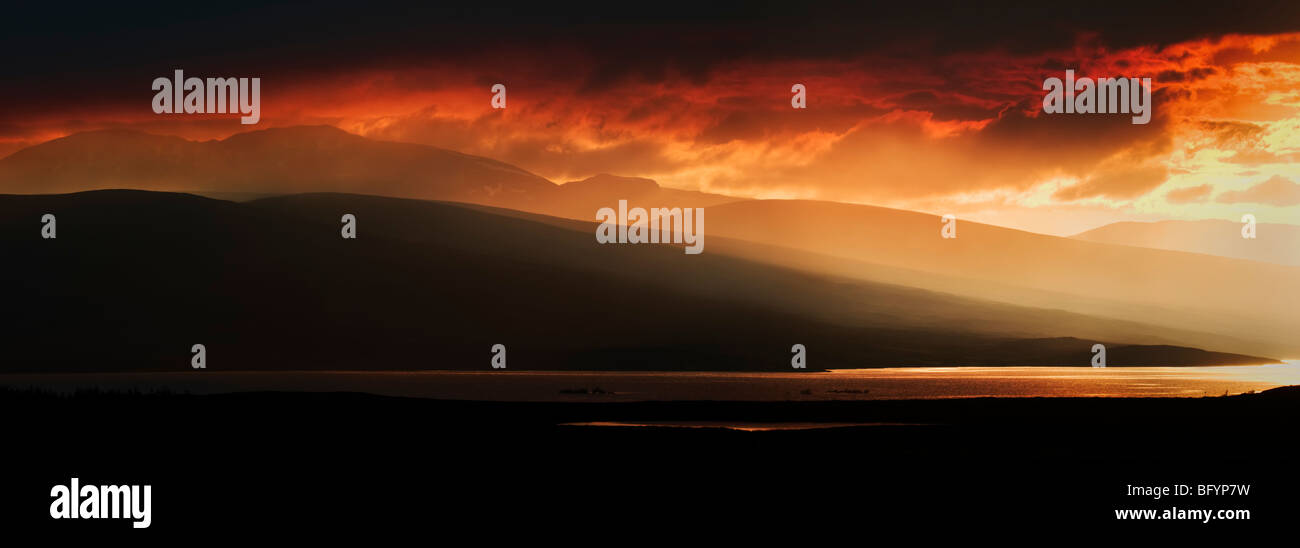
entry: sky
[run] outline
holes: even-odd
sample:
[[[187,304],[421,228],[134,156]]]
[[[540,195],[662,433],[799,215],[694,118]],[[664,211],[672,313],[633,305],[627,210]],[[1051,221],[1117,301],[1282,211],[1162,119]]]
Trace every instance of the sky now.
[[[1065,7],[1003,2],[934,4],[725,2],[613,6],[602,3],[489,4],[468,8],[431,3],[416,7],[319,2],[254,7],[143,5],[129,12],[108,5],[72,13],[43,6],[18,7],[0,37],[7,75],[0,91],[0,155],[78,131],[123,127],[202,140],[277,126],[325,124],[377,139],[427,144],[506,161],[559,183],[603,173],[653,178],[664,186],[752,197],[838,200],[909,209],[1064,236],[1119,220],[1230,219],[1251,213],[1261,222],[1300,223],[1300,4],[1289,2],[1151,6],[1096,1]],[[263,119],[255,126],[240,126],[236,116],[171,116],[152,113],[150,82],[177,69],[197,77],[261,77]],[[1135,126],[1128,115],[1043,115],[1043,79],[1063,76],[1067,68],[1083,76],[1152,78],[1154,101],[1151,123]],[[491,109],[492,84],[507,87],[507,109]],[[791,109],[792,84],[807,88],[807,109]]]

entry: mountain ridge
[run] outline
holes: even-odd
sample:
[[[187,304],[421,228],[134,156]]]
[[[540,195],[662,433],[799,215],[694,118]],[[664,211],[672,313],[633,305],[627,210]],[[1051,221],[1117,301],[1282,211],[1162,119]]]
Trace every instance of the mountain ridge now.
[[[1241,237],[1243,223],[1220,219],[1202,219],[1198,220],[1168,220],[1147,222],[1127,221],[1108,224],[1070,236],[1078,240],[1194,253],[1300,267],[1300,225],[1277,223],[1257,223],[1256,236],[1252,241]]]
[[[815,350],[813,368],[901,365],[1087,365],[1091,346],[1069,337],[1027,339],[982,333],[962,317],[1012,316],[1007,310],[948,296],[882,285],[831,283],[821,277],[722,256],[687,256],[671,246],[600,246],[588,233],[452,203],[336,194],[282,196],[243,203],[148,191],[95,191],[70,195],[0,195],[0,238],[14,264],[0,274],[7,286],[25,288],[8,303],[9,312],[25,319],[2,336],[11,353],[6,370],[164,370],[188,367],[190,344],[207,344],[210,367],[229,369],[486,369],[492,343],[508,343],[511,369],[738,370],[789,370],[790,345],[797,341]],[[1109,365],[1191,365],[1270,362],[1266,358],[1130,342],[1110,343]],[[31,227],[45,211],[59,211],[58,240],[42,240]],[[340,239],[338,220],[344,210],[358,217],[358,240]],[[920,305],[941,321],[906,314]],[[797,302],[822,304],[798,309]]]
[[[590,222],[600,207],[616,207],[620,198],[640,207],[707,207],[706,253],[743,253],[746,260],[848,279],[906,285],[953,295],[1165,326],[1182,333],[1222,334],[1223,349],[1250,355],[1300,355],[1300,345],[1286,328],[1300,321],[1300,272],[1294,267],[1230,258],[1055,237],[957,219],[958,238],[940,239],[938,216],[876,206],[809,200],[755,200],[664,188],[649,179],[602,174],[560,185],[499,161],[421,145],[376,141],[327,126],[262,129],[215,141],[198,142],[137,132],[88,133],[40,145],[30,152],[0,160],[0,192],[58,192],[93,187],[183,191],[245,199],[310,192],[334,192],[476,204]],[[726,240],[750,242],[757,245],[734,245]]]
[[[588,219],[613,196],[644,201],[653,206],[702,207],[741,199],[735,197],[666,188],[651,179],[602,174],[562,185],[505,162],[428,145],[371,139],[326,125],[270,128],[237,133],[222,139],[195,141],[130,129],[108,129],[79,132],[22,149],[0,159],[0,193],[60,193],[117,188],[133,188],[170,192],[199,192],[219,195],[320,192],[347,192],[370,195],[467,202]]]

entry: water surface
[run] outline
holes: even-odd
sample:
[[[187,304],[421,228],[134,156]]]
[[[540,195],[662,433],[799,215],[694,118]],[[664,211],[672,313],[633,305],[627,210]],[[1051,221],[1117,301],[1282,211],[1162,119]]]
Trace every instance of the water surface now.
[[[746,400],[750,401],[924,399],[996,396],[1001,397],[1197,397],[1244,393],[1300,383],[1300,359],[1281,364],[1253,366],[1092,368],[1088,367],[952,367],[859,369],[806,373],[704,372],[635,372],[465,371],[371,372],[328,371],[258,372],[187,371],[170,373],[24,374],[0,375],[0,386],[33,387],[64,392],[84,389],[168,391],[201,394],[247,391],[322,391],[364,392],[385,395],[471,400],[542,401]]]

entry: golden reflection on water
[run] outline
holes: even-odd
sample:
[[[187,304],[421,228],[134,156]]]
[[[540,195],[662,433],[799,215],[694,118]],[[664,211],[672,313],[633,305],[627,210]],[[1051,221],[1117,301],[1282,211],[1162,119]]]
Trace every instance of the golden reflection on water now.
[[[1000,397],[1193,397],[1230,395],[1300,384],[1300,359],[1282,364],[1214,367],[928,367],[831,370],[827,372],[723,372],[430,371],[303,371],[269,372],[207,371],[198,375],[188,372],[89,374],[0,374],[0,386],[36,388],[61,392],[90,389],[216,393],[255,391],[360,392],[384,395],[463,400],[513,401],[580,401],[585,402],[683,400],[779,401],[808,401]]]
[[[783,422],[769,423],[747,422],[703,421],[596,421],[586,422],[565,423],[560,426],[605,427],[644,427],[706,429],[720,429],[755,432],[809,430],[852,427],[915,426],[926,426],[919,423],[861,422]]]

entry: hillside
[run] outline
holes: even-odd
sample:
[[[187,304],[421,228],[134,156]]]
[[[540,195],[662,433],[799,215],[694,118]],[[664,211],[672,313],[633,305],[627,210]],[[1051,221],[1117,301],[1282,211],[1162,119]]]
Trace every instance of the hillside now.
[[[708,234],[763,244],[769,249],[750,249],[739,256],[772,264],[792,266],[811,271],[898,284],[1026,306],[1066,310],[1087,315],[1115,318],[1232,338],[1219,341],[1236,352],[1300,355],[1300,344],[1294,337],[1293,326],[1300,325],[1300,268],[1191,253],[1097,243],[1050,236],[958,220],[956,239],[940,238],[941,218],[922,213],[853,204],[792,200],[753,200],[719,205],[708,208]],[[796,249],[800,254],[779,253],[777,249]]]
[[[894,286],[844,282],[722,256],[688,256],[673,246],[599,246],[590,233],[460,205],[362,196],[321,194],[279,197],[241,204],[186,195],[132,191],[104,191],[54,196],[0,196],[0,237],[12,265],[0,274],[0,283],[18,289],[6,307],[14,323],[5,331],[6,371],[69,371],[171,370],[188,368],[191,344],[206,344],[211,369],[487,369],[492,344],[507,344],[510,369],[717,369],[789,371],[790,345],[805,344],[823,368],[904,365],[1088,364],[1091,341],[1018,337],[978,330],[977,317],[1024,318],[1024,324],[1042,322],[1042,313]],[[1150,364],[1152,350],[1163,364],[1258,363],[1269,360],[1124,341],[1107,341],[1109,365]],[[59,238],[41,240],[36,219],[50,210],[59,214]],[[358,239],[342,240],[337,220],[345,211],[358,216]]]
[[[1025,314],[950,315],[942,305],[893,310],[888,320],[909,319],[903,324],[952,329],[958,318],[986,330],[1018,337],[1053,337],[1065,334],[1113,340],[1130,332],[1137,339],[1183,346],[1202,346],[1249,355],[1300,356],[1292,326],[1300,324],[1300,267],[1213,255],[1209,238],[1198,249],[1168,250],[1144,247],[1179,247],[1128,236],[1109,237],[1106,243],[1042,235],[959,220],[957,239],[939,238],[940,219],[934,215],[865,205],[797,200],[750,200],[664,188],[652,180],[603,174],[561,185],[501,162],[422,145],[377,141],[323,126],[254,130],[218,141],[196,142],[126,131],[87,132],[44,143],[0,159],[0,192],[39,193],[121,188],[199,192],[210,197],[249,200],[270,196],[323,191],[479,204],[511,210],[480,210],[491,214],[562,227],[561,218],[592,222],[596,210],[626,200],[635,207],[706,207],[706,256],[722,255],[804,273],[819,279],[875,283],[872,287],[911,288],[1026,309],[1063,312],[1053,323],[1025,322]],[[769,284],[765,298],[834,322],[878,326],[883,323],[840,301],[801,300],[787,296],[784,286]],[[1261,225],[1261,239],[1230,245],[1282,254],[1274,248],[1286,241],[1282,225]],[[700,295],[725,294],[747,284],[721,278]],[[871,301],[876,310],[897,301],[884,298]]]

